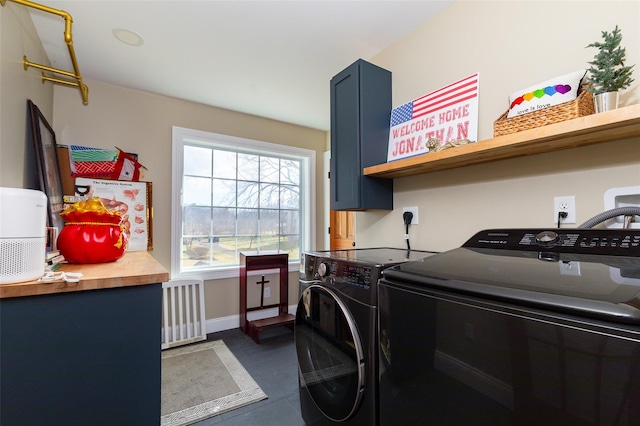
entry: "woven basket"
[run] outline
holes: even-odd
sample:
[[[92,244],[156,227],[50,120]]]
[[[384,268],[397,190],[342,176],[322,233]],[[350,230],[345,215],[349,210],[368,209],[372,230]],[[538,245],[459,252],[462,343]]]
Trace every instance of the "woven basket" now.
[[[567,102],[551,107],[524,114],[511,118],[507,118],[508,111],[502,114],[494,123],[494,137],[500,136],[564,121],[571,119],[593,114],[595,113],[593,94],[583,89],[575,100]]]

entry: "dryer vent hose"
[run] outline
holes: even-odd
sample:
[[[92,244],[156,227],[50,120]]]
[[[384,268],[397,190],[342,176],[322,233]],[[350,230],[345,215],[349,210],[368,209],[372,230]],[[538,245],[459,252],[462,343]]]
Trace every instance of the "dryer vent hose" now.
[[[619,216],[632,216],[636,215],[640,216],[640,207],[619,207],[606,211],[595,216],[583,223],[577,228],[591,228],[596,225],[606,220]]]

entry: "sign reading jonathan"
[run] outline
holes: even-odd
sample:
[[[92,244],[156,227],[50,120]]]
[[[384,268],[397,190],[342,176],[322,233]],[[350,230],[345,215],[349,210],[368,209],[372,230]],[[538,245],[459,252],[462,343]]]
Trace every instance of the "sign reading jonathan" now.
[[[437,139],[441,145],[463,139],[467,139],[473,142],[477,141],[479,74],[477,73],[393,109],[391,115],[390,131],[388,149],[388,162],[429,152],[426,143],[431,137]]]

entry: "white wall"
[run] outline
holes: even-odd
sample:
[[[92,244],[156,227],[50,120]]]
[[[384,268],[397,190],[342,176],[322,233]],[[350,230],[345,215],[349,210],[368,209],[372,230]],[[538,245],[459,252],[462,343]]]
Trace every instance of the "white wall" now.
[[[640,64],[640,1],[550,2],[544,1],[458,1],[405,38],[374,57],[371,62],[391,71],[393,76],[393,105],[397,106],[476,72],[480,72],[479,141],[493,137],[493,123],[508,107],[508,95],[514,91],[588,66],[596,51],[587,44],[601,40],[601,31],[612,31],[617,23],[622,31],[628,64]],[[396,179],[394,183],[394,211],[370,211],[357,214],[357,243],[359,248],[386,245],[405,247],[402,206],[419,206],[419,224],[409,228],[411,248],[440,251],[456,248],[478,230],[495,227],[554,227],[553,196],[575,194],[578,225],[604,210],[603,194],[608,188],[640,184],[640,137],[563,151],[499,161],[480,165]],[[625,106],[640,102],[640,65],[636,65],[633,86],[622,93],[620,102]]]

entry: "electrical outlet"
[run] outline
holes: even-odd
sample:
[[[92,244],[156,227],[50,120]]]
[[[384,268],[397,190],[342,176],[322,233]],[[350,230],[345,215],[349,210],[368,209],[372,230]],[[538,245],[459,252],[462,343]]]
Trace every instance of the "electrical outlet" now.
[[[418,223],[418,208],[417,206],[414,206],[410,207],[404,207],[403,209],[403,213],[407,212],[408,211],[412,213],[413,215],[411,223],[411,225],[417,225]]]
[[[560,212],[566,212],[568,217],[560,219],[560,224],[576,224],[576,217],[575,196],[555,196],[554,199],[554,223],[557,224],[558,222],[558,216]]]
[[[270,287],[265,287],[264,290],[264,298],[268,299],[270,296]]]
[[[563,261],[558,263],[560,270],[560,275],[577,276],[581,276],[580,265],[580,261]]]

